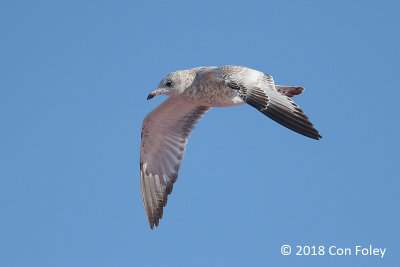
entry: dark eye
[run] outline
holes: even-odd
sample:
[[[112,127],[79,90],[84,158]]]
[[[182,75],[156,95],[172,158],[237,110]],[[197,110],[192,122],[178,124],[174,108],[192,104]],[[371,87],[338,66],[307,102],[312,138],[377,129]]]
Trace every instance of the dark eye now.
[[[172,85],[172,81],[167,81],[166,84],[167,87],[171,87]]]

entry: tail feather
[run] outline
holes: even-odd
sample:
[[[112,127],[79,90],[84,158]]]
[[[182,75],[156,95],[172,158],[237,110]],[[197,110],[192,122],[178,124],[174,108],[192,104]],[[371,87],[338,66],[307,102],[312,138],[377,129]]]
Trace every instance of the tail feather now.
[[[299,95],[304,91],[304,87],[285,86],[276,85],[275,86],[276,90],[281,93],[289,97],[294,97],[295,95]]]

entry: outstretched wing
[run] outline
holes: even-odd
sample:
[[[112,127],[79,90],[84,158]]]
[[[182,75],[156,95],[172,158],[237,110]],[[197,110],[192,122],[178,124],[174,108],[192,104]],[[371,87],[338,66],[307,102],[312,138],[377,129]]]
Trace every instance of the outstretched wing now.
[[[296,93],[293,89],[281,93],[277,91],[272,76],[252,69],[238,66],[223,66],[204,72],[203,77],[210,79],[216,79],[236,91],[240,98],[270,118],[284,126],[298,133],[313,139],[318,139],[322,138],[318,131],[315,129],[309,119],[294,101],[285,94]],[[279,89],[283,91],[287,89],[280,85]],[[298,88],[298,94],[303,91]]]
[[[140,176],[142,197],[146,213],[151,229],[156,225],[157,226],[163,214],[163,209],[166,205],[168,196],[172,191],[174,182],[176,181],[186,146],[187,141],[191,133],[198,121],[210,108],[208,107],[196,105],[175,97],[170,97],[147,115],[143,122],[142,130],[140,156]]]

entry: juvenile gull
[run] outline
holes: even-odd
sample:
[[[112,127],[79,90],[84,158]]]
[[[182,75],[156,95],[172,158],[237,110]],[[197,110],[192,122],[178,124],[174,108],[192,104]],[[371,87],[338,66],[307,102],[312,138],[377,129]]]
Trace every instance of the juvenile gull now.
[[[252,69],[238,66],[224,66],[220,67],[204,67],[172,72],[162,79],[157,89],[149,94],[147,100],[161,94],[171,96],[144,118],[142,129],[140,157],[140,176],[142,197],[146,214],[151,228],[158,224],[163,215],[163,209],[166,205],[168,196],[172,191],[174,182],[176,181],[188,138],[200,118],[212,107],[226,107],[244,104],[249,104],[271,119],[292,130],[307,137],[318,140],[322,137],[304,113],[290,97],[301,94],[305,88],[301,87],[281,86],[275,85],[272,76]]]

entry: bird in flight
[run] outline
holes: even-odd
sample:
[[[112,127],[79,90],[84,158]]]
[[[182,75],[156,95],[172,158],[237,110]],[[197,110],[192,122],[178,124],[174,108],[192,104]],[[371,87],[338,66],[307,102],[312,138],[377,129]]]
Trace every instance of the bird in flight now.
[[[151,229],[158,224],[163,215],[163,209],[166,205],[168,196],[172,192],[173,186],[177,179],[179,169],[181,165],[187,141],[196,124],[203,115],[213,107],[226,107],[244,104],[248,104],[278,123],[302,135],[317,140],[322,138],[309,119],[299,107],[290,97],[303,93],[304,87],[283,86],[275,85],[272,76],[246,67],[228,65],[220,67],[201,67],[180,71],[172,72],[162,79],[157,89],[148,95],[148,100],[160,94],[167,95],[170,97],[145,117],[142,128],[140,155],[140,177],[142,198],[145,210]]]

